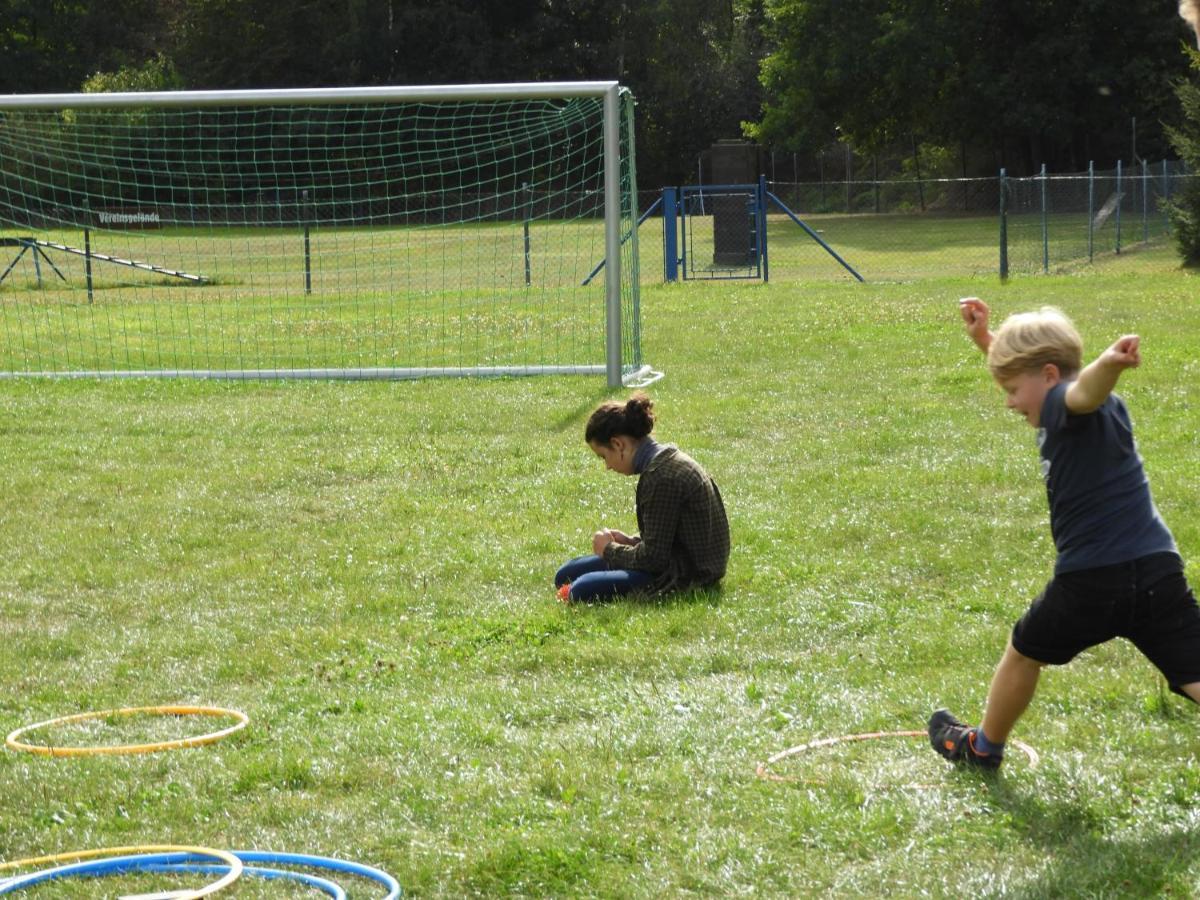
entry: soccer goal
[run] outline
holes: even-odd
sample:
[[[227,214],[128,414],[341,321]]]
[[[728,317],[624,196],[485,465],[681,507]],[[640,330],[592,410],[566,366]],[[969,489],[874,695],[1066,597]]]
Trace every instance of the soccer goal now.
[[[399,379],[433,375],[604,374],[611,387],[648,377],[641,358],[632,97],[615,82],[122,94],[10,95],[0,101],[0,375]],[[600,259],[602,277],[587,278]]]

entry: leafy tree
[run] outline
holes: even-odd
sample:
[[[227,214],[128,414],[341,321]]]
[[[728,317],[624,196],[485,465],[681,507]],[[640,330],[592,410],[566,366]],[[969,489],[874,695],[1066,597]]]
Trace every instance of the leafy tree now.
[[[97,72],[85,80],[81,90],[86,93],[127,92],[151,92],[177,90],[183,88],[183,82],[173,62],[160,52],[140,66],[125,66],[114,72]]]
[[[1170,138],[1176,151],[1192,173],[1200,173],[1200,52],[1189,50],[1192,69],[1195,77],[1178,85],[1177,94],[1183,108],[1184,122],[1177,128],[1169,129]],[[1168,208],[1179,250],[1185,264],[1192,266],[1200,265],[1200,178],[1194,177],[1187,181]]]
[[[165,39],[160,3],[155,0],[0,0],[0,93],[39,93],[77,90],[85,78],[98,70],[141,64]]]
[[[986,162],[1033,170],[1042,160],[1054,167],[1083,167],[1089,159],[1114,160],[1127,152],[1130,118],[1136,116],[1146,127],[1172,115],[1169,85],[1181,70],[1175,50],[1185,30],[1181,21],[1164,12],[1158,0],[801,0],[773,0],[769,22],[777,49],[765,58],[761,76],[768,96],[761,119],[748,130],[758,139],[799,150],[840,137],[867,153],[909,135],[945,145],[965,144],[987,151]],[[1162,134],[1157,131],[1144,135],[1140,155],[1165,152]]]

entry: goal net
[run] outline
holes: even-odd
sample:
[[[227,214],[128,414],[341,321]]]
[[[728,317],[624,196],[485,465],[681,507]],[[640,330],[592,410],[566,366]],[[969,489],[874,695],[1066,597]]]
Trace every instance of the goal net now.
[[[640,350],[632,98],[614,82],[394,88],[0,96],[0,375],[400,378],[440,375],[603,373],[613,386],[645,376]]]

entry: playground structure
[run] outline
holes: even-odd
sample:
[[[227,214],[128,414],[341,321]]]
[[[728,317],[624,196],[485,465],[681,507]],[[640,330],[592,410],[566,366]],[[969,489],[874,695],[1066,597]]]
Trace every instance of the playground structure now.
[[[782,212],[860,283],[864,281],[863,276],[768,188],[765,176],[760,176],[756,184],[721,184],[663,188],[662,193],[637,220],[636,229],[657,212],[662,216],[664,279],[668,283],[683,280],[758,279],[768,282],[770,272],[767,233],[767,212],[770,205]],[[586,285],[605,267],[602,259],[581,284]],[[623,243],[631,238],[631,233],[623,236]]]
[[[0,247],[19,247],[20,249],[0,276],[0,285],[26,254],[30,254],[35,270],[38,287],[42,287],[43,280],[41,262],[45,262],[59,279],[65,282],[66,278],[45,250],[52,250],[84,257],[89,303],[93,298],[92,261],[95,260],[177,278],[196,284],[205,284],[209,280],[204,276],[167,268],[143,261],[128,259],[98,252],[91,250],[90,230],[84,230],[85,246],[81,248],[29,236],[0,238]]]
[[[819,235],[768,189],[765,175],[754,184],[723,184],[664,189],[662,200],[664,225],[664,280],[759,278],[769,282],[769,259],[766,215],[771,204],[781,211],[860,283],[864,278]],[[711,219],[711,261],[707,258],[708,242],[698,242],[703,229]]]

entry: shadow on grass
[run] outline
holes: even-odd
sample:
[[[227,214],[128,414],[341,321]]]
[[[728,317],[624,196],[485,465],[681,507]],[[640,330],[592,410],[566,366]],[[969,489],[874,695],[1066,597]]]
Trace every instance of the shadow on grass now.
[[[1005,894],[1023,897],[1142,897],[1171,895],[1182,889],[1180,896],[1193,896],[1195,863],[1200,845],[1200,834],[1187,826],[1172,827],[1148,809],[1145,825],[1159,828],[1152,835],[1105,834],[1112,823],[1111,811],[1077,798],[1063,801],[1030,794],[1028,786],[1017,787],[998,779],[991,784],[992,796],[1012,817],[1014,827],[1050,861],[1036,877]]]
[[[582,443],[585,422],[587,418],[600,402],[608,398],[619,398],[628,394],[627,390],[623,388],[611,389],[607,387],[601,387],[592,392],[589,398],[582,401],[553,421],[550,426],[550,430],[560,434],[576,428]]]

